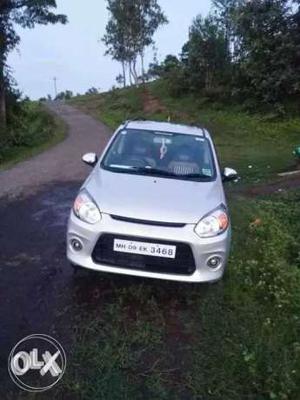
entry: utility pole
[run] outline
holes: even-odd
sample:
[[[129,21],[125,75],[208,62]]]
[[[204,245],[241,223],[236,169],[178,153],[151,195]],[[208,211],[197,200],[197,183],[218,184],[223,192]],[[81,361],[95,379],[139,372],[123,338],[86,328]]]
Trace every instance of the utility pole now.
[[[56,98],[58,93],[57,92],[57,78],[55,77],[53,78],[54,84],[54,88],[55,98]]]

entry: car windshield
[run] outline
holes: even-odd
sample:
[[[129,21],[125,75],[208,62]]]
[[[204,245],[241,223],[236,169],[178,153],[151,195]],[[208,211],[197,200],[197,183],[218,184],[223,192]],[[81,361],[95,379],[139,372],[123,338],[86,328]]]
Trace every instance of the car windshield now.
[[[193,180],[205,181],[214,179],[215,175],[215,166],[209,141],[205,137],[200,136],[176,133],[170,133],[141,130],[123,129],[118,134],[105,155],[101,164],[102,168],[115,172],[122,173],[129,173],[141,175],[159,176],[169,178]]]

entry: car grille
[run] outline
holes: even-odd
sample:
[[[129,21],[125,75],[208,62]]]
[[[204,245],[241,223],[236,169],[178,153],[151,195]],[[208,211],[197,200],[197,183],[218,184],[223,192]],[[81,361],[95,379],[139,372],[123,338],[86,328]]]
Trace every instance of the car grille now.
[[[163,222],[144,220],[138,219],[125,217],[113,215],[110,215],[112,219],[116,220],[121,221],[138,224],[149,225],[156,226],[169,227],[173,227],[180,228],[185,227],[186,224],[184,223],[177,223]]]
[[[95,247],[92,255],[93,261],[97,264],[103,264],[116,267],[157,273],[181,275],[192,275],[195,271],[195,263],[192,251],[189,245],[182,243],[167,241],[156,239],[155,240],[146,238],[107,234],[102,234]],[[167,258],[115,252],[113,249],[114,239],[120,239],[144,242],[171,245],[176,245],[176,255],[175,259],[171,259]]]

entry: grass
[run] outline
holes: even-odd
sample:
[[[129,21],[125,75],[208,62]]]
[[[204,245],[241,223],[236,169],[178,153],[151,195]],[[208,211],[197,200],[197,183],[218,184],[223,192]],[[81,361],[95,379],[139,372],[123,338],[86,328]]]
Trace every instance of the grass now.
[[[69,102],[72,105],[79,108],[84,111],[99,119],[112,129],[114,129],[122,122],[130,118],[139,116],[143,116],[143,107],[142,94],[143,92],[141,88],[127,88],[129,89],[116,90],[98,95],[85,95],[72,98]]]
[[[157,120],[167,120],[169,114],[174,122],[199,124],[209,129],[213,137],[218,151],[221,164],[237,169],[244,183],[256,183],[271,179],[279,172],[292,167],[296,163],[292,152],[300,143],[300,117],[289,117],[283,120],[276,120],[272,115],[254,115],[241,111],[240,107],[227,106],[208,103],[204,99],[187,96],[176,98],[168,96],[163,82],[155,82],[147,86],[151,93],[158,99],[164,107],[164,111],[158,110],[148,114],[143,112],[143,92],[142,88],[136,89],[116,90],[101,95],[81,96],[71,100],[71,104],[101,120],[113,129],[117,127],[122,121],[135,117],[145,117]]]
[[[23,115],[16,124],[16,129],[12,128],[11,132],[8,135],[8,139],[5,145],[3,145],[0,151],[0,171],[8,168],[19,162],[26,160],[54,146],[65,139],[67,130],[65,123],[60,119],[49,112],[45,107],[38,103],[33,102],[26,105],[25,118]]]
[[[282,120],[275,119],[273,115],[254,115],[241,111],[241,107],[207,103],[204,99],[198,99],[193,96],[188,96],[177,99],[172,98],[166,94],[164,86],[155,84],[151,86],[152,93],[163,100],[169,110],[175,114],[177,120],[182,118],[186,122],[192,122],[205,127],[212,133],[219,155],[222,164],[231,166],[239,171],[240,175],[245,182],[255,183],[270,178],[279,171],[289,168],[295,163],[292,153],[295,147],[300,144],[300,118],[292,116]]]

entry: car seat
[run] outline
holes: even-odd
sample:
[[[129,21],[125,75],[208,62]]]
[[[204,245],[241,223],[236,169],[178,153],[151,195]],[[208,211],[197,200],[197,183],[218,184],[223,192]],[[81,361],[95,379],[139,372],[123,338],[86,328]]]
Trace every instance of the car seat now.
[[[168,169],[171,172],[177,175],[183,175],[196,174],[200,172],[200,170],[199,166],[195,160],[194,158],[194,154],[193,149],[188,146],[182,146],[178,151],[176,155],[176,159],[171,161],[169,164]]]

